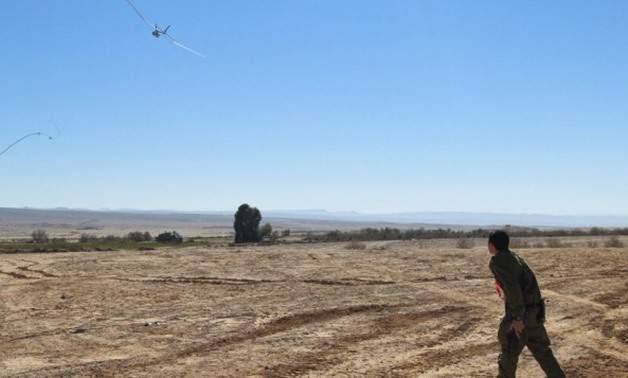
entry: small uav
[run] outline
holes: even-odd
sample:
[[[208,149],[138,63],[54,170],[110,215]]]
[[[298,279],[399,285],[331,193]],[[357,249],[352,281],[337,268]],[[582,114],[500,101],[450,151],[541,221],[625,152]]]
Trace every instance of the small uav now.
[[[166,29],[159,28],[157,24],[150,21],[144,16],[142,14],[133,4],[130,0],[126,0],[126,1],[140,18],[147,24],[152,28],[153,28],[152,35],[157,38],[163,36],[175,45],[199,56],[204,57],[204,55],[192,49],[185,46],[178,42],[171,36],[167,32],[170,27],[170,25],[165,28]]]

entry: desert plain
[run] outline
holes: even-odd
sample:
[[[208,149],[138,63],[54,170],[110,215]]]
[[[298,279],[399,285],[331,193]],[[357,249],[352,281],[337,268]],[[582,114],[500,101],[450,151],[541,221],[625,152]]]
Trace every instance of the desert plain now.
[[[131,251],[0,254],[0,377],[495,377],[498,351],[496,332],[503,309],[502,300],[495,294],[485,242],[478,239],[474,248],[458,249],[451,243],[430,243],[419,241],[368,242],[363,249],[349,249],[347,243],[215,246]],[[565,248],[528,248],[517,251],[534,269],[548,303],[547,327],[555,354],[570,377],[628,377],[628,248]],[[543,377],[542,372],[527,349],[521,356],[518,377]]]
[[[0,262],[0,377],[495,377],[498,348],[496,334],[504,303],[495,293],[489,263],[485,239],[473,239],[472,248],[459,249],[455,240],[365,242],[351,250],[348,242],[300,243],[300,233],[338,229],[356,229],[367,225],[271,219],[276,228],[296,230],[291,243],[272,245],[232,245],[232,216],[136,215],[105,213],[1,209],[0,240],[4,243],[28,239],[34,229],[44,229],[54,238],[76,239],[83,233],[121,236],[131,231],[148,230],[155,236],[161,230],[178,230],[182,235],[205,238],[209,243],[188,247],[175,246],[145,251],[62,252],[54,253],[1,253]],[[561,248],[513,248],[533,266],[549,305],[547,326],[555,353],[570,377],[628,377],[628,248],[605,248],[603,238],[561,238]],[[542,372],[528,351],[523,351],[518,377],[543,377]],[[543,239],[516,240],[520,246],[541,246]]]

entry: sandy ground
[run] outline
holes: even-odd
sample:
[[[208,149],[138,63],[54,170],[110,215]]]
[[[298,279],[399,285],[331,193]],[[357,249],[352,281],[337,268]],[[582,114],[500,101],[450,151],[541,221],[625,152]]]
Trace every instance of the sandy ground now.
[[[495,293],[488,267],[489,255],[484,247],[465,250],[450,248],[430,248],[411,242],[369,243],[366,250],[346,250],[346,243],[331,244],[174,249],[139,252],[109,252],[0,255],[0,377],[486,377],[495,376],[498,350],[496,332],[503,305]],[[554,351],[569,377],[628,377],[628,249],[561,248],[518,251],[536,271],[544,295],[548,298],[548,328]],[[527,350],[520,359],[519,377],[540,377],[544,375]]]

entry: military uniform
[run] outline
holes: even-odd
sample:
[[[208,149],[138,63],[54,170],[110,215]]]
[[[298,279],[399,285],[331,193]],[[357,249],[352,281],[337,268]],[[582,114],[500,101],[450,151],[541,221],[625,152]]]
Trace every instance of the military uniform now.
[[[505,315],[501,322],[498,333],[498,338],[501,349],[499,357],[499,377],[515,377],[519,355],[526,345],[548,377],[565,377],[565,374],[554,356],[550,346],[550,342],[544,326],[545,316],[545,307],[535,275],[522,258],[509,250],[502,250],[492,257],[489,266],[505,296]],[[511,323],[514,319],[524,321],[525,327],[519,338],[511,327]]]

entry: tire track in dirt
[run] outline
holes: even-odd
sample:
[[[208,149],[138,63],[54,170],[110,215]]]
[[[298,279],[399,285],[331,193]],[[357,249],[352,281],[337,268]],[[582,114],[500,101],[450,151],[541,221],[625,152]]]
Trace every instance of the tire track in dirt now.
[[[6,272],[2,270],[0,270],[0,274],[6,275],[17,279],[33,279],[33,277],[30,277],[26,275],[16,272]]]
[[[260,326],[256,328],[231,337],[222,338],[213,342],[196,346],[179,352],[172,356],[176,359],[184,358],[211,350],[260,338],[269,336],[277,333],[284,332],[310,324],[325,322],[352,315],[380,311],[393,307],[398,307],[399,305],[365,304],[367,305],[359,305],[342,308],[333,308],[294,314],[281,317]]]
[[[566,302],[570,302],[585,306],[600,312],[605,313],[610,310],[609,306],[598,302],[587,299],[581,296],[566,294],[561,293],[550,289],[543,289],[543,293],[550,294],[554,297],[565,300]]]
[[[608,306],[613,309],[620,309],[625,306],[628,302],[628,283],[625,283],[623,287],[618,287],[614,289],[610,289],[601,294],[593,296],[593,299],[595,302],[604,304]]]
[[[265,377],[290,376],[306,375],[313,373],[334,376],[335,370],[344,371],[350,368],[342,365],[351,359],[351,350],[357,348],[363,343],[371,341],[378,342],[394,334],[400,333],[421,323],[429,321],[434,322],[445,316],[463,318],[467,308],[449,305],[434,309],[424,310],[418,312],[402,313],[400,309],[408,306],[397,306],[385,309],[384,311],[393,311],[393,313],[370,319],[364,326],[369,330],[361,334],[346,335],[324,344],[315,352],[299,353],[292,357],[289,362],[275,364],[264,367],[258,374]],[[417,349],[426,348],[430,350],[440,349],[451,340],[459,337],[463,337],[464,331],[470,328],[475,320],[469,319],[458,326],[444,331],[439,335],[438,340],[425,340],[423,345],[416,345]],[[360,373],[368,376],[385,376],[390,369],[401,370],[415,370],[417,365],[408,363],[404,361],[397,364],[388,365],[384,368],[377,367]],[[446,349],[439,352],[447,356]],[[426,366],[430,366],[430,362],[426,362]],[[478,353],[483,354],[484,351]]]
[[[286,281],[284,280],[256,279],[240,278],[203,277],[189,277],[181,276],[179,277],[156,277],[132,278],[110,277],[112,279],[129,282],[140,283],[162,283],[169,284],[173,283],[196,284],[223,285],[248,285],[270,283],[281,283]]]
[[[28,378],[61,377],[117,377],[121,375],[112,372],[119,371],[120,367],[124,365],[130,359],[118,359],[116,360],[102,360],[74,363],[70,365],[56,366],[37,368],[10,375],[11,378]]]
[[[371,304],[354,306],[343,308],[334,308],[285,316],[274,320],[257,328],[248,330],[237,334],[187,348],[172,354],[166,354],[155,358],[133,357],[122,360],[110,360],[78,365],[66,366],[60,369],[54,374],[74,374],[76,368],[80,366],[82,374],[102,374],[106,376],[108,371],[117,372],[123,371],[127,374],[132,371],[141,371],[146,368],[157,364],[161,365],[174,363],[178,360],[209,353],[216,350],[274,334],[287,331],[313,323],[329,321],[350,315],[383,310],[391,306],[385,305]],[[28,373],[37,376],[37,371],[29,371]],[[51,372],[50,367],[45,372]]]
[[[485,356],[499,350],[499,345],[498,341],[489,342],[472,344],[468,343],[460,347],[452,347],[450,343],[446,343],[435,349],[429,349],[423,352],[417,353],[414,357],[414,361],[407,361],[368,373],[369,376],[384,376],[393,371],[399,376],[415,376],[418,374],[427,374],[432,373],[446,367],[451,368],[461,363],[465,364],[469,358]]]
[[[302,280],[298,282],[310,284],[331,285],[346,286],[369,285],[392,285],[397,283],[393,281],[379,280],[369,280],[354,278],[347,278],[345,279],[335,280],[313,279]]]
[[[41,270],[37,269],[33,269],[28,266],[21,266],[16,269],[18,269],[25,272],[30,272],[39,274],[45,277],[49,277],[54,278],[58,277],[57,275]]]
[[[503,304],[494,293],[485,265],[476,264],[484,253],[456,253],[440,260],[441,250],[416,250],[387,253],[348,251],[339,243],[329,250],[291,247],[271,253],[277,257],[268,264],[255,265],[263,255],[258,249],[235,254],[229,248],[216,255],[201,251],[193,259],[182,253],[163,265],[151,255],[141,256],[135,253],[105,254],[96,259],[90,254],[73,254],[69,264],[59,260],[58,256],[38,255],[38,265],[23,264],[15,254],[0,262],[0,282],[6,283],[3,297],[15,303],[34,292],[33,301],[46,299],[50,314],[39,311],[10,337],[26,336],[21,341],[0,345],[5,361],[11,361],[10,370],[4,370],[0,362],[0,377],[123,376],[146,377],[190,376],[241,377],[245,376],[288,377],[467,377],[494,376],[498,347],[495,335],[497,319],[503,311]],[[589,250],[572,254],[545,250],[529,252],[545,274],[542,290],[549,298],[549,331],[560,361],[570,377],[624,376],[628,369],[626,289],[625,268],[615,273],[615,265],[601,268],[609,270],[588,277],[599,258]],[[7,272],[33,277],[43,275],[34,269],[59,274],[58,280],[16,279]],[[522,377],[542,376],[538,367],[525,374],[535,362],[528,353],[522,364]],[[17,316],[0,306],[0,313],[16,324],[31,310],[26,302]],[[164,327],[146,326],[137,319],[164,319]],[[60,295],[68,293],[81,299],[81,304],[58,300]],[[71,336],[73,324],[87,326],[85,334]],[[104,321],[114,326],[107,330],[90,332]],[[54,329],[68,335],[36,334]],[[101,313],[84,317],[96,309]],[[44,347],[54,352],[52,359]],[[557,273],[554,266],[565,266]],[[572,268],[573,259],[580,265]]]
[[[0,261],[0,274],[8,276],[13,278],[20,279],[26,279],[31,278],[21,273],[17,272],[16,273],[17,268],[17,264],[13,262],[5,260],[1,260],[3,261]]]
[[[200,284],[223,285],[245,285],[271,283],[284,283],[292,280],[251,279],[245,278],[204,277],[156,277],[134,278],[129,278],[109,277],[116,280],[138,283],[181,283]],[[337,280],[315,279],[293,280],[297,282],[308,284],[312,284],[346,286],[373,285],[393,285],[397,282],[384,280],[373,280],[354,278],[347,278]]]
[[[596,348],[587,348],[587,358],[578,358],[570,360],[568,364],[564,368],[566,375],[571,378],[614,377],[626,377],[628,365],[625,358],[619,359],[610,356]]]
[[[48,331],[45,331],[34,334],[31,334],[13,338],[9,340],[4,341],[0,341],[0,344],[16,342],[17,341],[25,340],[34,338],[51,336],[55,336],[69,333],[69,332],[61,330],[52,330]]]
[[[28,279],[51,278],[56,278],[57,276],[51,273],[38,269],[34,269],[31,267],[38,265],[37,263],[26,260],[21,260],[29,265],[25,265],[10,261],[4,261],[0,267],[0,273],[17,279]]]
[[[448,280],[439,278],[436,279],[427,281],[419,281],[421,284],[421,288],[431,293],[440,295],[445,299],[458,303],[465,304],[471,308],[484,310],[496,308],[496,306],[503,307],[501,300],[496,300],[496,295],[486,295],[480,296],[456,289],[447,285]],[[443,283],[436,283],[436,281],[446,281]],[[471,297],[474,302],[469,302]]]
[[[50,278],[54,278],[58,277],[58,276],[42,271],[35,270],[29,269],[26,267],[19,267],[15,268],[21,272],[15,271],[6,271],[0,270],[0,274],[2,274],[18,279],[33,279]],[[29,275],[23,273],[35,273],[35,275]]]
[[[487,278],[466,276],[460,279],[443,276],[434,277],[424,277],[405,282],[404,284],[417,285],[432,296],[440,297],[439,303],[449,303],[450,307],[446,314],[431,313],[426,319],[437,320],[444,315],[449,316],[447,323],[454,323],[459,325],[443,331],[437,340],[416,344],[417,348],[425,350],[400,357],[398,363],[366,370],[365,374],[369,376],[412,376],[459,363],[463,363],[467,358],[480,357],[499,351],[497,339],[480,343],[468,341],[468,335],[476,333],[478,328],[485,328],[484,320],[487,312],[491,312],[502,307],[502,302],[498,300],[492,295],[477,296],[477,289],[483,285]],[[293,371],[284,369],[285,376],[306,373],[300,368],[304,366],[300,362]],[[317,367],[317,361],[335,360],[334,356],[325,356],[325,358],[316,358],[311,365]],[[460,290],[460,284],[473,280],[473,284]],[[464,347],[456,346],[462,342]],[[299,361],[305,360],[300,357]]]
[[[600,361],[604,361],[605,371],[604,376],[619,376],[612,373],[625,373],[628,368],[628,329],[625,324],[628,317],[626,311],[619,306],[610,305],[615,303],[612,299],[625,294],[619,290],[601,295],[609,304],[603,303],[580,296],[562,293],[552,290],[543,290],[554,297],[567,303],[573,303],[579,306],[578,313],[562,319],[568,319],[572,322],[570,328],[560,332],[568,345],[574,345],[583,344],[584,337],[588,345],[585,349],[589,355],[596,355]],[[593,366],[588,362],[584,363],[577,357],[569,360],[567,364],[569,376],[579,377],[600,376],[599,365]],[[578,332],[570,332],[574,327],[574,322],[582,328],[595,330],[583,335]],[[575,365],[579,369],[574,369]]]
[[[366,376],[390,376],[393,371],[395,376],[414,376],[445,367],[450,367],[458,363],[463,363],[467,359],[473,357],[484,356],[493,352],[498,349],[498,341],[493,341],[480,343],[468,341],[469,335],[475,333],[476,328],[482,327],[479,317],[469,315],[469,307],[460,307],[458,311],[441,314],[450,318],[449,323],[459,324],[444,330],[438,334],[438,339],[427,342],[416,344],[417,350],[398,357],[399,362],[390,364],[384,368],[377,367],[371,371],[367,371]],[[433,321],[439,321],[438,316],[425,319]]]
[[[244,330],[236,334],[186,348],[177,352],[148,359],[144,357],[133,357],[125,360],[103,361],[93,368],[105,373],[109,370],[129,374],[136,371],[142,371],[154,365],[171,365],[182,359],[208,354],[220,349],[234,346],[253,340],[317,323],[323,323],[350,316],[377,313],[409,306],[405,304],[384,305],[380,304],[365,304],[346,307],[331,308],[315,311],[311,311],[284,316],[273,320],[252,329]],[[432,312],[411,316],[414,320],[431,316],[435,313],[449,313],[449,308],[442,308]],[[375,335],[365,336],[348,336],[340,341],[341,345],[361,339],[373,339]],[[304,365],[306,361],[300,361],[299,365]],[[83,370],[90,368],[87,366],[83,366]],[[73,367],[67,367],[70,371]]]

